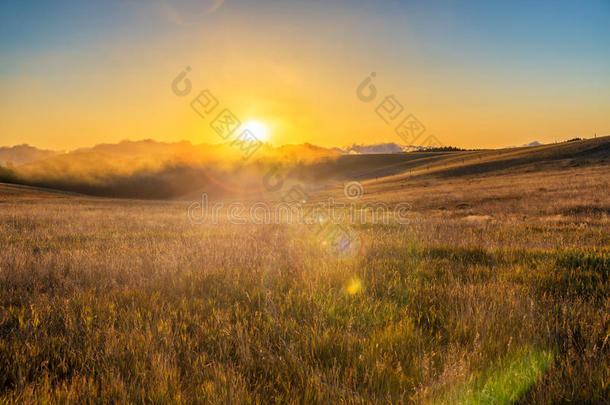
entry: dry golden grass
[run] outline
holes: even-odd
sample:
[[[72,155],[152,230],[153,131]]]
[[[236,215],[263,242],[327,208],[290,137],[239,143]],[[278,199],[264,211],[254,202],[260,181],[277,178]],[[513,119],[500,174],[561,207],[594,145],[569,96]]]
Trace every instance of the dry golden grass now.
[[[337,260],[325,250],[318,238],[302,225],[194,225],[185,216],[188,203],[104,199],[45,192],[9,185],[0,186],[0,402],[309,403],[605,403],[610,396],[610,254],[608,165],[598,163],[579,167],[554,167],[540,171],[483,175],[391,177],[364,181],[364,201],[409,202],[413,205],[410,224],[368,224],[352,226],[362,239],[362,251],[351,260]],[[339,184],[314,196],[313,200],[342,195]]]

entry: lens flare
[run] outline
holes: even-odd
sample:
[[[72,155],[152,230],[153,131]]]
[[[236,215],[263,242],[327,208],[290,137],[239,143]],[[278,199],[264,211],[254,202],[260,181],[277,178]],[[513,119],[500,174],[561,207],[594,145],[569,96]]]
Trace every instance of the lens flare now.
[[[355,277],[354,277],[350,279],[346,288],[347,292],[351,295],[354,295],[358,293],[362,290],[362,282],[359,278]]]

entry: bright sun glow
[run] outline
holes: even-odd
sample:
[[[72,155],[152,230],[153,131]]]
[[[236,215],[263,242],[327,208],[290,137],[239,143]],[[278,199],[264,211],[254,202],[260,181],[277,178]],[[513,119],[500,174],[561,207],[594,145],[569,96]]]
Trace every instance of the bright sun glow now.
[[[268,141],[269,134],[269,130],[267,126],[263,123],[259,121],[255,120],[249,120],[244,124],[244,128],[250,130],[253,135],[260,141],[264,142]]]

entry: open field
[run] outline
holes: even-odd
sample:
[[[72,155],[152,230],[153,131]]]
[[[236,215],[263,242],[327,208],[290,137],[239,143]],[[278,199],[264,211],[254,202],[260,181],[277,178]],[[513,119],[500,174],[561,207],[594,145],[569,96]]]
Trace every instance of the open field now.
[[[357,255],[339,261],[304,224],[193,224],[186,216],[189,201],[152,201],[97,198],[5,184],[0,185],[0,402],[99,402],[208,403],[607,403],[610,396],[610,142],[606,139],[517,150],[398,155],[393,162],[382,157],[344,157],[341,161],[318,165],[301,177],[344,172],[324,188],[313,188],[312,201],[343,197],[343,180],[361,180],[365,193],[359,202],[410,203],[409,222],[350,224],[362,243]],[[353,168],[368,166],[356,176]]]

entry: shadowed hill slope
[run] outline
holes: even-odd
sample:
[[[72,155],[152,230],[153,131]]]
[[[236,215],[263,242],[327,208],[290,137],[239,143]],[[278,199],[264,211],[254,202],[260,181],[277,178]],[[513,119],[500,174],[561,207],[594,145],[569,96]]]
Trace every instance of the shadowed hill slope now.
[[[321,161],[302,169],[298,174],[302,179],[317,183],[335,180],[353,180],[364,181],[372,179],[391,182],[410,177],[424,176],[445,179],[456,177],[524,172],[588,165],[607,165],[610,161],[610,136],[593,139],[529,147],[494,150],[436,152],[415,152],[391,154],[361,155],[345,155],[336,159]]]

